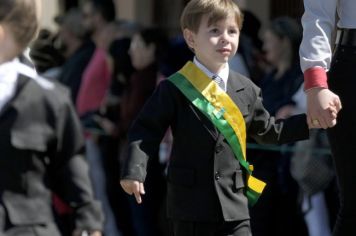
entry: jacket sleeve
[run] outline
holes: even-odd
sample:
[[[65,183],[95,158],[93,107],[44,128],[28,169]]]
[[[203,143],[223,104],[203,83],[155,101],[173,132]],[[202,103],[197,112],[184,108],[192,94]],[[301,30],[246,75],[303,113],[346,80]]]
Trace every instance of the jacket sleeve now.
[[[52,160],[52,169],[55,191],[70,207],[74,209],[75,229],[96,230],[102,230],[103,220],[103,214],[100,206],[98,202],[94,200],[91,182],[89,176],[89,169],[86,161],[84,157],[84,142],[80,123],[68,96],[61,105],[58,113],[56,130],[57,132],[55,156]]]
[[[128,145],[122,172],[121,179],[128,179],[137,180],[141,182],[145,181],[148,158],[157,157],[160,143],[172,121],[174,112],[173,85],[170,81],[166,80],[161,82],[153,94],[148,100],[133,123],[129,131],[128,138]]]
[[[262,102],[262,98],[260,89],[255,85],[253,89],[255,92],[256,98],[254,103],[251,109],[249,121],[248,127],[248,135],[255,139],[258,143],[265,144],[281,144],[285,143],[294,142],[300,140],[308,139],[309,135],[309,130],[308,128],[306,115],[304,114],[295,115],[285,119],[276,120],[275,117],[271,116],[268,112],[264,107]]]

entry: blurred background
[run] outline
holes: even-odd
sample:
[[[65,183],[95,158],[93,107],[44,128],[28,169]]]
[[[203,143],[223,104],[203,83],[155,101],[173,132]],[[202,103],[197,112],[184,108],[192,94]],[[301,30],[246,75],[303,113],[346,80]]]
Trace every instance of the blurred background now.
[[[147,24],[153,24],[174,30],[179,29],[179,17],[184,5],[190,0],[114,0],[117,11],[116,10],[118,18],[137,21],[137,22]],[[296,18],[302,17],[303,9],[303,2],[300,0],[240,0],[239,2],[241,7],[252,12],[261,20],[262,24],[266,24],[270,20],[279,16],[286,15]],[[41,0],[43,4],[43,17],[42,26],[51,28],[52,29],[56,27],[53,21],[53,17],[66,11],[71,8],[78,6],[81,0]]]

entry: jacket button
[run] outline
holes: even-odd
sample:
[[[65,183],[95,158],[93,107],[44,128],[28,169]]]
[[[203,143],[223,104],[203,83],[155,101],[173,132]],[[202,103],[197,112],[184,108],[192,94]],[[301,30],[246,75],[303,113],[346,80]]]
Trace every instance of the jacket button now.
[[[220,178],[221,177],[219,172],[215,172],[215,180],[219,180]]]
[[[223,146],[220,144],[216,146],[215,151],[217,153],[221,152],[223,150]]]

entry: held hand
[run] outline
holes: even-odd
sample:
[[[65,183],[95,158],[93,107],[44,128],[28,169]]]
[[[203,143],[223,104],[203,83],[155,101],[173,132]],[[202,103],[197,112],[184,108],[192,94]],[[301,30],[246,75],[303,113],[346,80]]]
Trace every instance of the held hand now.
[[[295,109],[296,109],[294,105],[286,105],[282,107],[276,112],[275,118],[278,119],[285,119],[289,117],[294,114]]]
[[[308,120],[308,124],[310,128],[322,128],[324,129],[335,126],[336,124],[337,113],[341,110],[341,102],[338,96],[327,89],[323,88],[313,88],[306,91],[307,97],[307,106],[308,110],[307,112]]]
[[[101,231],[96,230],[92,231],[85,231],[77,229],[75,229],[72,234],[72,236],[102,236],[102,235]]]
[[[145,194],[144,186],[143,183],[141,183],[135,180],[131,180],[125,179],[126,180],[121,180],[120,183],[121,187],[125,190],[124,191],[130,195],[134,194],[135,197],[138,204],[142,203],[142,201],[141,194]]]
[[[93,231],[95,232],[91,232],[90,236],[102,236],[102,233],[99,231]]]

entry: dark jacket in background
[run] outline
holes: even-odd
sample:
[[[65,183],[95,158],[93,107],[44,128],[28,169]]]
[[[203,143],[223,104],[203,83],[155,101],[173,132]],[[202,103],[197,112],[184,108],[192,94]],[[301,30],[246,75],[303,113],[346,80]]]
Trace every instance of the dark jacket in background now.
[[[21,75],[18,79],[18,86],[15,96],[5,106],[0,113],[0,208],[4,208],[5,212],[0,219],[0,223],[5,229],[9,227],[33,226],[40,225],[44,232],[37,234],[42,236],[57,235],[57,228],[51,228],[46,231],[44,226],[53,224],[54,220],[51,198],[53,191],[74,209],[75,228],[82,229],[101,229],[103,221],[101,209],[97,202],[93,200],[93,195],[88,174],[88,167],[83,155],[84,149],[81,127],[66,90],[56,84],[52,83],[56,87],[48,89],[43,88],[34,80]]]

